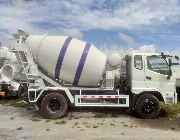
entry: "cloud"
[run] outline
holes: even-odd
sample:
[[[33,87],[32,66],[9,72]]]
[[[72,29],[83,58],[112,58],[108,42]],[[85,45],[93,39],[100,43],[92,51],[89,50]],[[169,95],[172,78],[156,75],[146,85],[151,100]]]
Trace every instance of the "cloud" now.
[[[1,45],[4,45],[8,43],[9,41],[9,36],[6,34],[2,32],[0,32],[0,39]]]
[[[156,51],[156,46],[152,45],[143,45],[137,48],[128,48],[126,52],[129,53],[159,53],[157,52]]]
[[[156,49],[154,45],[144,45],[140,47],[139,47],[138,51],[144,53],[155,53],[156,51]]]
[[[10,33],[14,32],[19,28],[24,30],[30,33],[41,33],[60,34],[63,28],[68,29],[88,30],[91,29],[116,30],[121,28],[126,29],[132,29],[148,25],[157,25],[174,23],[178,23],[180,20],[180,9],[178,0],[156,0],[146,1],[142,0],[138,1],[126,0],[118,1],[120,0],[100,0],[102,1],[96,0],[51,0],[53,1],[45,0],[41,0],[37,1],[33,0],[0,0],[0,11],[1,15],[0,20],[0,29],[5,29],[6,33]]]
[[[176,48],[172,51],[168,52],[170,55],[175,56],[179,56],[180,59],[180,48]],[[175,60],[173,57],[173,60],[178,61],[179,64],[180,62],[180,60]]]
[[[100,50],[106,54],[108,56],[112,54],[117,53],[121,55],[122,56],[124,56],[125,52],[124,48],[120,47],[116,45],[112,45],[111,47],[107,47],[104,45],[105,46],[101,46],[100,49]]]
[[[82,39],[83,38],[83,34],[80,30],[76,29],[63,29],[63,34],[69,36],[74,37],[80,39]]]
[[[121,46],[113,45],[110,47],[101,46],[100,50],[102,51],[108,56],[112,54],[117,53],[121,55],[123,58],[126,54],[131,53],[156,53],[156,47],[153,45],[144,45],[137,48],[129,47],[130,48],[125,48]]]
[[[133,38],[126,34],[121,32],[118,33],[118,38],[127,43],[128,46],[131,47],[137,46],[137,43]]]

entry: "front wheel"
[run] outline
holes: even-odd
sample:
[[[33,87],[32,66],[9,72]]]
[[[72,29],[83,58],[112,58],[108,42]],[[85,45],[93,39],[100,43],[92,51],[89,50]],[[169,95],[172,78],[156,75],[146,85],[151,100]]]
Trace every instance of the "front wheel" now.
[[[50,93],[46,95],[43,99],[41,103],[41,109],[43,116],[45,116],[47,118],[59,118],[63,117],[66,113],[68,108],[68,103],[65,97],[59,93]]]
[[[158,99],[153,95],[149,94],[145,94],[141,96],[137,99],[135,106],[135,110],[138,116],[142,118],[149,119],[155,118],[159,113],[160,109],[160,103]]]

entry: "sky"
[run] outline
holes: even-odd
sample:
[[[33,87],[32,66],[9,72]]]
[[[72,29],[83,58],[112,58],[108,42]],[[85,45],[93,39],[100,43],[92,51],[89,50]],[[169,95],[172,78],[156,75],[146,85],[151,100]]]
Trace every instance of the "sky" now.
[[[67,35],[75,37],[93,44],[98,48],[104,49],[105,51],[112,50],[116,51],[129,50],[154,51],[159,52],[163,51],[172,54],[180,54],[180,0],[0,0],[0,41],[5,44],[12,33],[16,33],[19,28],[31,34],[65,35]]]

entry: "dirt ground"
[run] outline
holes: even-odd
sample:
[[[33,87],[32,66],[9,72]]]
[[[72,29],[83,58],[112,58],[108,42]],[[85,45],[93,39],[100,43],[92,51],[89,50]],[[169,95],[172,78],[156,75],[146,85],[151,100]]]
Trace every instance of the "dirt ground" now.
[[[5,140],[25,140],[23,139],[32,140],[37,140],[41,139],[46,140],[52,139],[50,140],[176,140],[180,139],[180,118],[176,117],[171,118],[169,117],[159,117],[153,120],[146,120],[140,119],[128,113],[126,109],[120,109],[102,108],[86,109],[82,108],[74,109],[75,108],[70,109],[67,115],[63,119],[53,120],[44,119],[39,112],[32,107],[25,108],[2,105],[0,105],[0,139]]]

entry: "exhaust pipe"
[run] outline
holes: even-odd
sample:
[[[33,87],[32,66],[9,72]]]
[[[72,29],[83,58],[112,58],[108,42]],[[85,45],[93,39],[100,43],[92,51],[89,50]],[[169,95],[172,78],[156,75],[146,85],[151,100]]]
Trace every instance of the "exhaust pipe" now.
[[[8,64],[4,65],[1,69],[1,79],[6,82],[9,82],[15,79],[18,75],[19,74],[21,73],[23,69],[22,70],[22,66],[19,65],[21,64],[14,64],[16,63],[9,65],[11,64]]]

